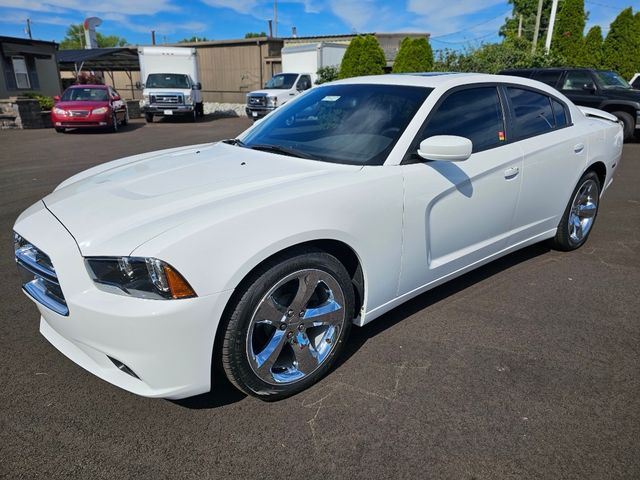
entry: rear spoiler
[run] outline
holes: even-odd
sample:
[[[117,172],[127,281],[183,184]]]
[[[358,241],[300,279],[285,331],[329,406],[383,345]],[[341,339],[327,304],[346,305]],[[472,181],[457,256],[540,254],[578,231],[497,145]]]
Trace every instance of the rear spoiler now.
[[[612,121],[610,122],[618,123],[618,118],[611,114],[607,112],[601,110],[583,106],[578,106],[578,107],[586,117],[597,118]]]

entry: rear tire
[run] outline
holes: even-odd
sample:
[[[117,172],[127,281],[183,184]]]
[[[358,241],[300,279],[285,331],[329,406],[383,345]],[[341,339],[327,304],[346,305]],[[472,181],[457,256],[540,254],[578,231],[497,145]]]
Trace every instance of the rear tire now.
[[[601,187],[598,177],[595,172],[589,171],[583,175],[574,190],[560,222],[555,236],[552,242],[555,249],[563,251],[571,251],[580,247],[586,242],[595,222],[598,211]]]
[[[350,330],[354,312],[355,296],[350,277],[341,262],[328,253],[315,249],[305,249],[271,260],[249,277],[238,290],[221,324],[220,348],[218,360],[230,381],[241,391],[264,400],[277,400],[291,396],[314,384],[328,372],[343,349]]]
[[[616,111],[611,113],[616,116],[623,125],[623,131],[624,141],[628,141],[634,136],[635,128],[635,123],[634,119],[632,115],[626,112],[622,111]]]

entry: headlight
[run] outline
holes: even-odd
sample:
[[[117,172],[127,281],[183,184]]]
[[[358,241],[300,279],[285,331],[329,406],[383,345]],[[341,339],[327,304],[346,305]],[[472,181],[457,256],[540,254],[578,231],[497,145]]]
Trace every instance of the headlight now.
[[[145,104],[149,104],[149,95],[147,94],[143,94],[143,103]]]
[[[188,96],[185,96],[185,104],[191,104],[192,102],[192,97],[190,95],[186,95]]]
[[[103,114],[108,112],[108,108],[106,107],[102,107],[92,110],[92,113],[95,114]]]
[[[54,113],[58,115],[66,116],[69,113],[65,110],[57,107],[54,107],[53,110]]]
[[[112,291],[142,298],[157,299],[174,299],[189,298],[197,296],[193,289],[183,277],[167,263],[155,258],[127,257],[91,257],[86,259],[87,268],[94,282],[105,286]]]
[[[267,106],[271,106],[273,107],[277,106],[277,97],[273,97],[269,96],[268,98],[267,96]]]

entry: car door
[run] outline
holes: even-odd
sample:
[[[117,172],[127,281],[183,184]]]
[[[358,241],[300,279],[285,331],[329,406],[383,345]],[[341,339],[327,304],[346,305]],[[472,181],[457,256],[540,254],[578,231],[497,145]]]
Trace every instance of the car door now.
[[[548,236],[557,226],[567,204],[568,198],[576,183],[586,161],[588,142],[586,132],[580,132],[578,127],[572,125],[568,107],[559,99],[544,92],[526,87],[514,86],[506,86],[504,90],[509,106],[510,123],[514,125],[513,140],[522,147],[524,156],[522,170],[522,181],[521,192],[515,216],[515,231],[512,239],[513,243],[525,242],[540,236]]]
[[[596,82],[591,73],[587,70],[568,70],[561,82],[561,92],[577,105],[580,105],[594,108],[598,108],[604,98],[598,88]]]
[[[402,165],[405,187],[404,235],[400,295],[413,291],[490,257],[504,249],[511,230],[520,188],[522,152],[518,145],[510,143],[504,120],[503,101],[495,85],[482,85],[454,89],[445,94],[430,113],[411,146]],[[461,162],[425,161],[415,154],[421,141],[436,135],[455,135],[469,138],[474,145],[470,158]]]

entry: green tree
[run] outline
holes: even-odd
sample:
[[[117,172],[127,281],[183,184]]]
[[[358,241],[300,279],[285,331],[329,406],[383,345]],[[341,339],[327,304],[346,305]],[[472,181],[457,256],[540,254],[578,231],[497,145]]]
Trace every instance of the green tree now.
[[[67,29],[65,37],[60,43],[60,49],[80,49],[85,47],[85,38],[83,24],[72,24]],[[124,46],[128,44],[127,39],[114,35],[105,36],[98,32],[96,32],[96,39],[99,48],[103,48]]]
[[[537,12],[538,0],[507,0],[513,7],[511,16],[505,19],[505,22],[499,31],[500,35],[506,38],[513,38],[517,36],[520,16],[522,14],[522,38],[529,40],[530,43],[533,39]],[[552,0],[544,0],[541,18],[540,29],[538,39],[538,43],[542,44],[544,41],[544,36],[548,26],[550,15]]]
[[[365,36],[357,36],[352,39],[343,57],[340,68],[339,79],[347,78],[359,76],[383,74],[386,63],[385,55],[376,38],[370,34]]]
[[[267,34],[264,32],[246,32],[244,38],[250,38],[267,37]]]
[[[584,0],[564,0],[559,9],[552,38],[552,48],[554,52],[566,58],[570,65],[580,65],[583,61],[583,49],[584,45],[583,34],[586,22],[586,17],[584,7]]]
[[[602,68],[603,60],[603,38],[600,26],[593,26],[588,32],[584,41],[583,58],[579,65],[581,66],[595,68]]]
[[[185,38],[179,41],[178,43],[190,43],[205,42],[210,40],[206,37],[202,36],[203,37],[197,36],[193,36],[189,38]]]
[[[433,51],[427,39],[423,37],[412,39],[406,36],[402,41],[394,62],[393,69],[393,73],[410,72],[424,72],[433,70]]]
[[[333,81],[338,79],[339,75],[339,68],[336,66],[326,66],[321,68],[317,72],[317,78],[315,83],[318,85],[321,84]]]
[[[606,68],[616,71],[624,77],[630,79],[634,73],[640,71],[640,18],[637,13],[634,17],[631,6],[622,11],[611,24],[609,31],[603,43],[603,63]]]

